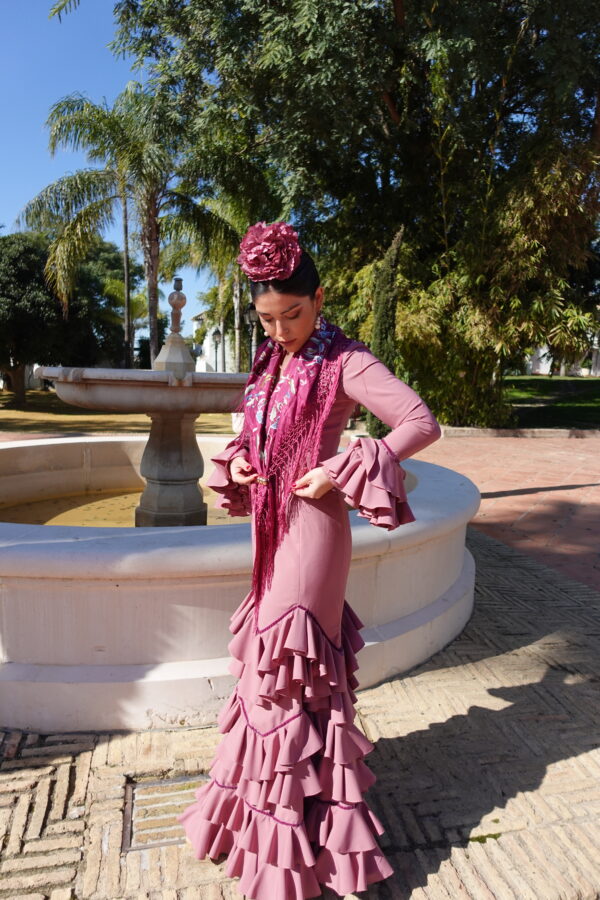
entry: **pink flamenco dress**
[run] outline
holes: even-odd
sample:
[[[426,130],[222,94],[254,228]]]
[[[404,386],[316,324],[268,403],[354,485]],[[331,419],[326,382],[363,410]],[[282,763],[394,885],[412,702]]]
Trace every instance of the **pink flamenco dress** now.
[[[344,351],[336,397],[324,427],[318,458],[336,487],[317,500],[297,498],[296,513],[276,553],[272,581],[256,608],[251,591],[231,618],[230,671],[240,680],[219,713],[218,726],[223,735],[210,770],[210,780],[196,791],[196,800],[178,816],[197,859],[227,857],[226,875],[239,878],[238,888],[250,900],[299,900],[321,896],[325,885],[342,897],[394,874],[376,839],[385,830],[362,796],[377,780],[363,759],[374,747],[354,723],[358,666],[356,655],[364,644],[359,631],[363,624],[344,597],[351,556],[351,535],[347,503],[373,524],[390,530],[414,519],[404,489],[404,471],[398,463],[440,437],[440,426],[419,396],[395,376],[361,344],[352,342]],[[207,483],[221,495],[219,504],[234,516],[250,513],[250,491],[230,480],[228,464],[235,456],[249,456],[240,437],[214,458],[215,471]],[[360,437],[338,455],[339,438],[357,402],[366,407],[393,429],[383,441]],[[273,390],[269,403],[280,402],[287,388],[284,373]]]

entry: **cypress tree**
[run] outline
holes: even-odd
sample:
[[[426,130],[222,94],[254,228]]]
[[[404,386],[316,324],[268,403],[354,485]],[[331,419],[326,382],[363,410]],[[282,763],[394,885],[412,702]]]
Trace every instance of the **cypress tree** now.
[[[403,225],[395,236],[378,267],[374,280],[373,315],[372,351],[390,370],[400,377],[404,374],[402,364],[399,358],[395,331],[397,299],[396,279],[404,233]],[[384,437],[391,429],[370,412],[367,413],[367,428],[370,435],[375,438]]]

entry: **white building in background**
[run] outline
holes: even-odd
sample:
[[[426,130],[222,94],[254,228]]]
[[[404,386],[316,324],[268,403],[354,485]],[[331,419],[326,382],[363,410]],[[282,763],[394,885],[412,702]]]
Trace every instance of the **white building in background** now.
[[[539,375],[549,375],[551,370],[552,360],[548,347],[546,345],[536,348],[536,350],[526,359],[526,374]]]
[[[235,372],[235,351],[233,337],[227,333],[224,334],[218,325],[210,326],[201,345],[195,345],[196,367],[196,372]],[[203,312],[191,318],[197,328],[203,325]]]
[[[194,351],[196,358],[196,372],[222,372],[233,373],[237,372],[234,333],[230,331],[224,333],[225,329],[220,325],[210,325],[207,330],[203,343],[194,347]],[[259,332],[256,312],[254,318],[247,322],[242,320],[240,332],[240,340],[245,358],[249,353],[251,358],[254,358],[259,340],[258,336]],[[204,312],[192,317],[196,329],[204,324]]]
[[[590,375],[595,376],[600,376],[600,335],[596,334],[591,354],[591,364]]]
[[[537,348],[526,360],[526,374],[537,375],[549,375],[552,363],[552,359],[548,346],[544,345]],[[591,364],[588,368],[577,364],[563,370],[561,368],[561,374],[572,376],[600,376],[600,351],[598,334],[595,338],[590,354],[591,358]]]

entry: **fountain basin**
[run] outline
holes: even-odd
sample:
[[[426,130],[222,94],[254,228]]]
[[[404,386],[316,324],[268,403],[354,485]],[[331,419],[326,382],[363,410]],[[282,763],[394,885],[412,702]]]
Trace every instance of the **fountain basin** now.
[[[122,412],[167,413],[200,414],[204,412],[230,412],[235,400],[239,398],[247,379],[247,374],[203,373],[187,373],[183,379],[176,378],[172,372],[164,371],[129,369],[56,367],[41,367],[36,369],[36,377],[53,381],[57,395],[67,404],[90,409],[104,409]]]
[[[210,724],[236,682],[228,671],[229,618],[249,589],[251,566],[250,524],[242,519],[239,524],[206,527],[96,528],[0,524],[0,705],[2,726],[40,732],[139,729]],[[479,507],[479,491],[464,475],[417,460],[407,460],[409,499],[417,520],[390,532],[374,527],[351,511],[353,551],[347,598],[365,624],[358,676],[363,689],[425,661],[461,631],[473,610],[474,563],[465,546],[465,527]],[[119,436],[15,442],[0,445],[0,497],[4,505],[40,498],[96,490],[135,489],[144,483],[138,471],[146,437]],[[209,457],[221,449],[228,437],[202,434],[197,440],[210,474]]]
[[[135,512],[135,525],[142,527],[207,525],[207,507],[198,483],[204,472],[202,456],[195,438],[195,419],[203,412],[218,412],[231,411],[239,400],[247,376],[239,374],[181,372],[177,375],[161,366],[161,370],[122,370],[105,368],[44,367],[36,369],[36,376],[54,381],[57,395],[66,403],[79,407],[127,412],[143,412],[151,418],[150,434],[139,468],[147,483]],[[170,334],[164,349],[168,353],[169,341],[182,345],[179,349],[190,356],[179,334]]]

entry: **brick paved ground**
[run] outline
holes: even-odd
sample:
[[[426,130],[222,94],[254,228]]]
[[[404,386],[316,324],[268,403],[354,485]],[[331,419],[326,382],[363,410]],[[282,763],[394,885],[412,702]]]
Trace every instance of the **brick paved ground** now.
[[[482,495],[481,507],[472,522],[477,528],[566,575],[600,590],[600,440],[596,437],[583,438],[553,437],[466,437],[446,436],[418,454],[416,458],[442,465],[465,474],[479,487]]]
[[[476,613],[461,637],[415,672],[359,693],[357,723],[376,744],[367,760],[379,779],[366,796],[387,829],[381,843],[396,871],[393,877],[362,895],[366,900],[569,900],[600,897],[600,655],[600,593],[557,574],[472,528],[468,543],[478,562]],[[219,736],[214,727],[140,733],[47,735],[0,732],[0,898],[68,900],[232,900],[239,897],[234,882],[223,877],[224,864],[196,861],[174,816],[190,802],[211,761]]]

